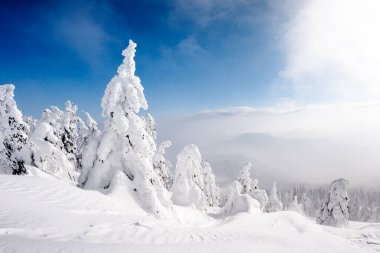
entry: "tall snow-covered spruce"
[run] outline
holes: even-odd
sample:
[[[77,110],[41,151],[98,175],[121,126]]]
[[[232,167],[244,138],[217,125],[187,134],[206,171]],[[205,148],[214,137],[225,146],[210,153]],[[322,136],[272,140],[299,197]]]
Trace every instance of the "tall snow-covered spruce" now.
[[[329,192],[326,201],[322,205],[320,213],[316,220],[317,224],[339,227],[349,227],[349,196],[348,198],[349,182],[345,179],[341,178],[335,180],[330,184],[329,188]]]
[[[123,63],[118,67],[117,73],[108,84],[102,99],[102,115],[106,118],[104,130],[100,137],[98,146],[96,150],[96,160],[93,167],[88,171],[87,175],[81,178],[85,188],[90,189],[96,189],[107,192],[112,193],[113,190],[122,188],[136,200],[142,208],[158,217],[166,216],[168,208],[171,204],[170,195],[153,169],[153,157],[156,152],[156,144],[154,140],[153,134],[149,132],[150,127],[147,121],[144,117],[138,115],[140,108],[146,110],[148,106],[140,80],[135,74],[135,62],[134,60],[136,44],[130,40],[129,45],[121,54],[125,57]]]
[[[14,97],[14,85],[10,84],[0,85],[0,125],[1,129],[0,134],[0,161],[1,165],[0,170],[1,173],[18,175],[23,174],[27,174],[27,171],[25,167],[26,163],[31,163],[31,144],[28,137],[29,127],[23,120],[22,114],[18,109]]]

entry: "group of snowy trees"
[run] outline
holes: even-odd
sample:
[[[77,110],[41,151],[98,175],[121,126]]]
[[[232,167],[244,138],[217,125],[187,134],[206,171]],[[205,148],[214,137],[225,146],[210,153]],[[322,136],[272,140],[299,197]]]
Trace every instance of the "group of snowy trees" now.
[[[135,74],[135,60],[136,44],[130,40],[129,46],[122,52],[124,59],[116,74],[107,85],[102,101],[102,115],[105,120],[103,128],[99,129],[94,119],[86,112],[86,123],[77,114],[77,107],[67,100],[64,111],[54,106],[45,110],[39,120],[23,116],[14,99],[14,85],[0,85],[0,173],[18,175],[27,174],[37,169],[61,179],[67,180],[84,189],[94,189],[106,194],[121,193],[127,199],[132,199],[148,212],[158,217],[166,217],[171,214],[171,204],[190,206],[207,212],[215,207],[220,206],[223,213],[228,213],[260,211],[273,212],[284,210],[291,210],[310,215],[321,206],[323,207],[316,221],[321,224],[348,223],[348,198],[347,194],[348,182],[341,180],[332,183],[327,200],[315,203],[308,198],[308,192],[295,192],[278,194],[275,182],[268,198],[266,191],[258,188],[259,180],[251,178],[250,170],[252,166],[249,162],[243,166],[236,180],[232,182],[227,191],[222,192],[218,187],[210,164],[203,159],[197,145],[187,145],[177,156],[177,160],[173,177],[171,164],[165,157],[165,150],[171,146],[171,141],[166,141],[157,146],[156,140],[157,134],[154,118],[150,115],[141,115],[141,110],[147,110],[148,106],[140,80]]]
[[[65,179],[85,189],[94,189],[108,194],[122,188],[124,193],[133,199],[144,209],[158,217],[168,215],[172,202],[189,205],[204,210],[219,205],[219,191],[210,164],[202,160],[198,148],[193,145],[186,146],[178,156],[174,178],[171,173],[171,164],[164,156],[166,148],[170,148],[171,142],[166,141],[157,146],[155,122],[151,115],[140,115],[139,111],[147,109],[148,105],[144,95],[140,79],[135,74],[135,63],[134,59],[136,44],[130,40],[129,46],[122,52],[124,60],[107,86],[102,101],[102,115],[105,119],[104,127],[100,130],[92,117],[86,112],[86,124],[77,114],[77,108],[68,100],[64,111],[54,106],[44,111],[41,119],[36,120],[31,117],[24,117],[14,101],[14,85],[0,85],[0,92],[0,139],[0,173],[18,175],[31,173],[37,169],[61,179]]]
[[[299,211],[307,216],[315,218],[319,215],[320,209],[329,193],[329,187],[325,185],[311,185],[303,184],[295,186],[282,188],[279,192],[279,197],[284,206],[284,210],[293,210],[292,206],[295,198],[298,200]],[[380,222],[380,192],[372,190],[365,190],[362,188],[350,188],[348,192],[350,208],[349,209],[349,219],[353,221],[374,222]]]

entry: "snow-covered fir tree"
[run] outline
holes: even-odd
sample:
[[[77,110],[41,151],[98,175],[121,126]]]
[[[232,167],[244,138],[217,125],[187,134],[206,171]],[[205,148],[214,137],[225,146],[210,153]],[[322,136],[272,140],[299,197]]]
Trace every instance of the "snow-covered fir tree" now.
[[[275,212],[283,210],[283,206],[279,199],[277,195],[277,192],[276,183],[274,183],[272,189],[270,193],[269,200],[267,206],[267,212]]]
[[[230,215],[245,212],[251,213],[254,212],[258,213],[261,212],[260,207],[260,203],[256,200],[252,198],[247,194],[243,194],[241,193],[242,189],[242,185],[237,181],[233,181],[231,185],[229,186],[227,196],[227,200],[225,204],[221,209],[221,213],[229,214]]]
[[[250,162],[244,164],[238,176],[238,181],[241,185],[242,186],[241,191],[242,194],[245,194],[251,191],[252,181],[252,180],[250,177],[250,171],[252,166]]]
[[[311,217],[315,211],[312,207],[311,205],[311,201],[309,197],[307,196],[306,192],[304,192],[301,197],[300,201],[300,205],[302,205],[302,209],[304,214]]]
[[[259,183],[258,179],[253,179],[252,182],[251,186],[251,190],[248,194],[254,199],[255,199],[260,203],[260,207],[262,211],[264,211],[268,203],[268,197],[266,191],[262,189],[259,189],[258,184]]]
[[[329,187],[329,192],[326,199],[322,205],[319,215],[316,220],[318,224],[339,227],[348,227],[349,223],[349,195],[348,197],[349,184],[348,180],[342,178],[334,180]]]
[[[29,127],[28,135],[32,132],[33,132],[36,126],[38,121],[31,116],[25,116],[24,115],[23,120]]]
[[[188,206],[192,205],[199,209],[204,210],[206,207],[206,197],[204,191],[204,174],[202,166],[202,160],[200,152],[197,146],[191,144],[186,146],[177,156],[177,160],[175,173],[173,185],[171,189],[172,193],[172,197],[173,203],[180,205]]]
[[[31,141],[35,144],[33,150],[33,159],[34,163],[40,170],[53,175],[59,178],[67,179],[72,181],[76,181],[79,174],[73,164],[69,160],[64,151],[64,147],[62,141],[63,130],[62,125],[62,118],[63,112],[58,108],[53,106],[49,109],[45,109],[41,120],[39,120],[34,130],[31,134]]]
[[[66,101],[66,106],[64,112],[63,110],[60,126],[63,129],[60,129],[61,134],[60,137],[63,147],[63,151],[66,155],[68,159],[73,165],[75,169],[79,171],[82,167],[81,162],[81,151],[84,140],[88,132],[88,130],[82,120],[77,115],[77,106],[72,104],[70,101]]]
[[[162,142],[159,146],[157,151],[153,158],[153,165],[155,173],[157,174],[162,183],[168,191],[171,187],[173,182],[172,173],[171,175],[170,169],[172,166],[169,160],[166,160],[164,156],[165,152],[165,149],[169,148],[172,144],[171,141],[167,140],[167,141]]]
[[[78,182],[79,186],[83,187],[88,176],[89,171],[93,168],[95,163],[97,159],[97,147],[98,149],[101,133],[102,132],[98,129],[96,121],[92,118],[90,114],[86,112],[85,114],[87,118],[86,124],[88,131],[88,133],[84,140],[83,146],[81,150],[81,164],[82,168],[80,176]]]
[[[301,214],[303,214],[303,209],[302,205],[298,203],[298,199],[297,195],[295,195],[293,200],[294,201],[290,203],[287,208],[288,211],[293,211],[297,212]]]
[[[22,174],[28,174],[25,165],[31,163],[31,149],[32,145],[30,142],[28,137],[29,127],[23,120],[22,114],[17,107],[14,97],[14,85],[10,84],[0,85],[0,129],[1,127],[0,136],[0,162],[1,166],[0,173],[19,175]]]
[[[208,162],[204,161],[202,163],[202,168],[204,175],[204,190],[206,201],[207,206],[211,207],[215,207],[219,205],[219,201],[220,197],[219,189],[216,184],[215,177],[215,176],[212,171],[211,165]]]
[[[153,135],[148,131],[149,127],[145,118],[138,115],[140,109],[146,110],[148,105],[144,95],[140,79],[135,74],[135,62],[134,60],[136,44],[130,40],[129,45],[121,54],[125,57],[123,63],[118,67],[117,73],[108,84],[102,100],[102,114],[106,119],[104,130],[100,138],[99,145],[96,152],[97,159],[92,169],[88,171],[87,177],[81,179],[85,184],[85,188],[90,189],[107,190],[111,185],[120,184],[125,184],[121,187],[128,189],[131,195],[135,198],[142,208],[157,216],[164,216],[167,211],[166,207],[171,206],[170,195],[153,169],[153,157],[156,152],[156,146]],[[126,177],[121,180],[120,177]]]

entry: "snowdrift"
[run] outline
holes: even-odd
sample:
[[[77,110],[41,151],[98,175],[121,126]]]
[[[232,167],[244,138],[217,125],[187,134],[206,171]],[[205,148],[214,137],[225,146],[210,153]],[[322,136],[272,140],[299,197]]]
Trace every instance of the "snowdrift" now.
[[[380,249],[380,224],[354,223],[353,228],[341,229],[321,226],[295,212],[257,213],[242,213],[224,218],[213,218],[191,208],[174,206],[177,220],[161,222],[130,201],[126,202],[119,199],[119,190],[125,189],[112,188],[112,194],[105,195],[95,191],[80,189],[66,182],[47,177],[0,175],[0,252],[26,252],[30,253],[57,252],[293,252],[339,252],[346,253],[375,252]]]

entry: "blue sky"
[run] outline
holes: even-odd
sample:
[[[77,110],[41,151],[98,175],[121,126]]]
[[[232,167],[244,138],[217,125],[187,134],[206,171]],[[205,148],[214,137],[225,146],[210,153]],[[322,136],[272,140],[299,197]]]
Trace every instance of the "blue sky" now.
[[[279,99],[290,96],[289,91],[273,92],[272,85],[284,63],[283,57],[277,46],[273,29],[272,19],[268,15],[270,7],[267,1],[240,1],[236,0],[214,1],[210,0],[180,1],[164,0],[120,1],[2,1],[0,11],[0,83],[14,83],[16,87],[16,99],[19,106],[25,113],[39,117],[43,109],[51,105],[63,106],[67,98],[79,105],[80,110],[88,111],[96,117],[100,114],[100,100],[106,85],[122,61],[121,52],[127,45],[130,38],[138,44],[136,57],[137,67],[137,74],[142,80],[151,111],[154,115],[169,115],[195,112],[204,109],[209,109],[238,106],[258,106],[270,104]]]

